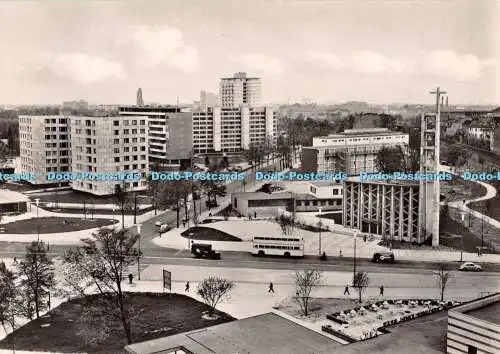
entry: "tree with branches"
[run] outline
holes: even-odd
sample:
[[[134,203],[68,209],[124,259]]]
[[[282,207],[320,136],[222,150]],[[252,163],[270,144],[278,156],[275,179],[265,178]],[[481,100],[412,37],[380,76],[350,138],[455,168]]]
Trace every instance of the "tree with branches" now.
[[[288,216],[282,213],[276,217],[276,221],[280,226],[283,233],[285,235],[289,236],[293,234],[295,224],[295,220],[293,216]]]
[[[398,147],[384,147],[379,150],[376,155],[375,162],[378,172],[385,173],[391,173],[398,172],[406,170],[406,159],[403,151],[401,147],[397,146]]]
[[[37,319],[40,318],[40,313],[49,307],[48,299],[50,290],[55,286],[54,275],[54,269],[53,262],[48,258],[46,250],[47,248],[44,242],[38,241],[33,241],[30,245],[26,247],[26,254],[25,258],[21,260],[17,266],[18,270],[18,275],[20,279],[20,287],[24,302],[27,308],[33,308]]]
[[[230,297],[232,291],[235,287],[234,283],[223,278],[213,277],[213,276],[203,280],[199,285],[198,284],[197,293],[210,308],[210,315],[213,316],[216,310],[217,305],[222,302],[226,300]]]
[[[223,181],[213,180],[204,180],[202,181],[201,182],[201,188],[204,192],[204,193],[207,197],[209,204],[212,200],[215,205],[217,205],[217,197],[225,197],[227,193],[226,190],[226,186]]]
[[[445,290],[451,278],[451,273],[446,263],[442,263],[438,265],[438,271],[434,272],[437,278],[437,285],[440,292],[440,300],[442,301],[444,300],[444,296]]]
[[[86,298],[89,302],[88,308],[99,299],[100,306],[95,306],[96,311],[101,311],[94,316],[114,316],[121,321],[128,345],[132,343],[132,339],[130,319],[130,313],[125,303],[126,295],[122,287],[122,281],[125,277],[129,266],[134,265],[141,255],[138,249],[134,246],[138,240],[139,234],[131,234],[126,230],[119,230],[112,228],[102,228],[92,234],[92,238],[81,239],[83,246],[73,248],[65,255],[62,272],[63,276],[60,291],[65,292],[70,296],[75,294]],[[102,296],[98,297],[87,296],[96,292]]]
[[[16,303],[16,297],[17,293],[14,281],[15,279],[14,273],[8,269],[4,262],[0,262],[0,322],[6,334],[8,333],[7,325],[9,325],[12,331],[15,329]]]
[[[361,304],[362,300],[362,295],[365,291],[369,284],[369,278],[367,273],[363,272],[356,272],[353,277],[353,286],[356,290],[358,294],[358,300]]]
[[[115,187],[115,191],[113,195],[114,204],[117,205],[121,213],[122,219],[122,229],[125,228],[125,224],[124,219],[125,215],[125,211],[130,209],[132,201],[131,200],[126,190],[125,184],[121,185],[116,185]]]
[[[314,288],[322,284],[322,272],[318,270],[304,270],[302,271],[296,271],[294,276],[294,280],[296,293],[296,300],[298,303],[301,313],[305,316],[309,316],[309,306],[311,298],[311,293]]]

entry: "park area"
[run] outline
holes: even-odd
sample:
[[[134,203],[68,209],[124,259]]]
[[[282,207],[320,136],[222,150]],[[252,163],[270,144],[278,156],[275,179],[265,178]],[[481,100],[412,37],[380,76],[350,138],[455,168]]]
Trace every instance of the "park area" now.
[[[111,219],[86,219],[62,217],[41,217],[39,218],[35,218],[20,220],[4,224],[1,225],[2,232],[8,234],[37,234],[64,233],[98,228],[115,224],[118,221]]]
[[[118,317],[114,317],[107,314],[100,318],[88,321],[82,321],[82,316],[87,305],[86,299],[76,299],[65,303],[54,309],[48,315],[33,321],[18,329],[0,342],[0,348],[11,349],[14,342],[16,350],[21,350],[76,353],[101,353],[106,354],[127,353],[123,348],[127,344],[122,325]],[[230,315],[217,311],[218,318],[211,320],[202,318],[203,314],[209,310],[208,306],[189,297],[177,294],[135,293],[129,293],[126,300],[131,316],[132,341],[135,343],[172,335],[228,322],[235,320]],[[94,306],[99,306],[99,301],[93,301]]]

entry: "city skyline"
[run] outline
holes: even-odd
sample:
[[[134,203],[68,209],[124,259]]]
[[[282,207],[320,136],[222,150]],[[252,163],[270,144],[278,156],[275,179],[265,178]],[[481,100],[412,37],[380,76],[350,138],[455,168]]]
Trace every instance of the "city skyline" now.
[[[250,3],[215,0],[208,3],[198,1],[144,2],[24,3],[0,2],[0,11],[5,18],[0,24],[0,42],[6,50],[0,58],[0,73],[3,83],[0,89],[0,103],[5,104],[52,104],[80,98],[105,104],[135,104],[137,88],[142,87],[145,103],[172,103],[197,101],[201,90],[217,93],[219,80],[241,70],[262,78],[262,103],[300,102],[306,99],[320,103],[363,101],[371,103],[433,103],[429,91],[438,85],[445,88],[450,98],[450,104],[500,104],[499,74],[500,49],[497,45],[500,32],[495,20],[500,8],[498,1],[465,2],[461,1],[406,2],[318,1],[255,1]]]

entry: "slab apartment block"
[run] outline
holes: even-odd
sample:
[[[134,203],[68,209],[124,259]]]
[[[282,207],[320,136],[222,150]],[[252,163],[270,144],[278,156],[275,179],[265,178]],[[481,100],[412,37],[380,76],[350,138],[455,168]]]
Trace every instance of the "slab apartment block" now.
[[[144,177],[149,170],[148,159],[148,121],[146,116],[116,116],[112,117],[71,117],[72,164],[71,169],[73,173],[83,173],[87,172],[100,173],[141,173]],[[118,184],[127,191],[135,191],[147,189],[146,178],[135,181],[102,181],[90,180],[76,181],[71,184],[73,189],[99,195],[110,195],[114,193]]]
[[[261,79],[254,77],[247,77],[246,72],[238,72],[240,73],[235,73],[233,77],[220,78],[219,91],[220,105],[222,108],[237,107],[241,105],[256,106],[260,105],[261,95]]]
[[[139,115],[148,117],[149,133],[148,137],[149,147],[149,159],[151,164],[178,165],[187,164],[195,154],[203,154],[233,152],[238,152],[249,149],[252,144],[263,144],[267,140],[276,142],[277,136],[277,114],[271,107],[255,107],[243,106],[226,108],[217,106],[191,108],[172,106],[149,106],[141,107],[133,106],[127,107],[123,106],[119,111],[120,116]]]
[[[33,184],[43,185],[51,183],[47,178],[47,174],[51,172],[66,172],[70,170],[71,166],[70,136],[69,125],[70,117],[57,115],[49,116],[35,116],[21,115],[19,118],[20,162],[21,172],[32,173],[37,177],[36,181],[32,181]]]
[[[371,128],[367,129],[354,129],[346,130],[342,133],[319,137],[313,137],[313,147],[303,147],[302,152],[302,170],[310,172],[344,172],[348,175],[358,175],[362,172],[372,173],[377,172],[376,161],[376,157],[378,153],[382,148],[387,147],[393,148],[398,146],[405,150],[409,142],[409,135],[401,132],[394,132],[384,128]]]

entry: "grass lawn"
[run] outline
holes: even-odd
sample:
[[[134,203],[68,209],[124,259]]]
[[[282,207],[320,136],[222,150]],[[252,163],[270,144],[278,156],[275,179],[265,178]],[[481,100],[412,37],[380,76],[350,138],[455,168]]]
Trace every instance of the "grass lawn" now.
[[[38,218],[26,219],[5,224],[1,224],[4,229],[4,233],[11,234],[37,234],[39,229],[40,234],[60,233],[84,230],[96,228],[111,225],[117,222],[116,220],[108,219],[95,219],[93,220],[87,219],[60,217],[42,217]]]
[[[98,205],[94,205],[94,206],[91,210],[88,206],[86,210],[89,219],[92,215],[109,215],[121,220],[121,211],[117,210],[115,211],[107,209],[98,209]],[[83,207],[78,209],[68,208],[57,208],[47,207],[40,205],[40,209],[41,208],[45,210],[54,212],[58,213],[71,214],[83,214]],[[144,209],[137,210],[137,215],[141,215],[155,209],[152,207]],[[124,215],[134,215],[134,210],[125,210]]]
[[[470,181],[463,180],[462,178],[457,177],[449,181],[445,181],[441,182],[441,195],[445,197],[443,201],[449,202],[456,201],[469,200],[484,196],[486,193],[486,189],[482,186],[477,183]]]
[[[207,227],[195,226],[181,233],[183,237],[192,239],[196,240],[217,241],[222,241],[241,242],[241,239],[219,230]]]
[[[17,350],[61,352],[73,353],[77,352],[98,353],[127,353],[123,348],[127,344],[121,323],[117,318],[109,316],[106,324],[110,330],[109,336],[100,343],[94,346],[89,345],[84,336],[78,335],[83,326],[78,321],[86,304],[84,299],[77,299],[65,303],[50,312],[50,317],[35,320],[20,328],[0,342],[0,348],[9,348],[9,339],[14,342]],[[136,315],[132,320],[132,339],[134,343],[155,339],[218,324],[229,322],[235,320],[229,315],[218,311],[219,318],[214,320],[205,320],[201,316],[209,308],[204,304],[184,295],[174,294],[162,294],[132,293],[127,297],[126,302]],[[100,328],[92,328],[91,331],[99,332]],[[51,324],[47,327],[40,327],[44,324]]]

